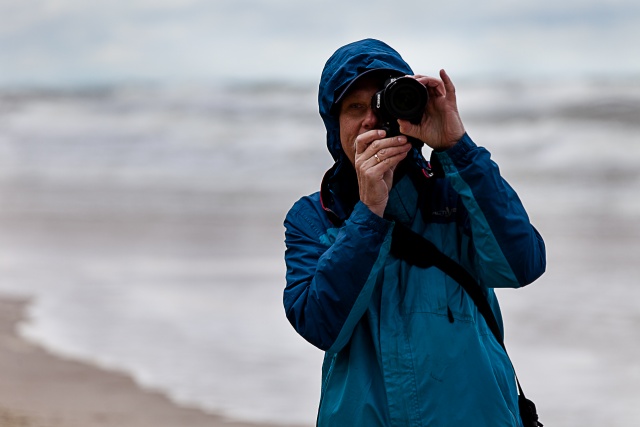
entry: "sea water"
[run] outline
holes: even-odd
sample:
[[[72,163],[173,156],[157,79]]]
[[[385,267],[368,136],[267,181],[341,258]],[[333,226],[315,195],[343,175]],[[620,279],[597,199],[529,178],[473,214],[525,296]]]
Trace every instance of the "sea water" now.
[[[313,85],[250,84],[227,87],[158,87],[124,86],[69,90],[17,90],[0,92],[0,293],[31,298],[28,320],[21,324],[20,333],[56,353],[128,373],[144,387],[162,391],[180,403],[247,420],[313,425],[319,397],[322,353],[299,337],[287,322],[281,302],[285,271],[282,221],[289,207],[301,196],[317,191],[323,172],[331,166]],[[548,272],[535,284],[522,290],[499,290],[505,317],[507,345],[527,394],[537,402],[543,422],[558,426],[633,426],[640,415],[640,282],[640,81],[584,81],[570,82],[460,82],[457,89],[461,114],[469,134],[480,145],[487,146],[548,243]]]

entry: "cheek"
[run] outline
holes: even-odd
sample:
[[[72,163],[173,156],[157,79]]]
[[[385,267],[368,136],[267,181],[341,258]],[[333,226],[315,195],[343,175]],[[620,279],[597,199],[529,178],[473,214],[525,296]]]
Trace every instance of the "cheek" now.
[[[342,150],[344,151],[351,163],[355,165],[356,150],[355,145],[356,139],[361,132],[362,122],[361,118],[357,118],[345,116],[341,116],[339,121],[340,127],[340,142],[342,146]]]
[[[345,153],[353,165],[355,159],[355,140],[358,134],[358,129],[353,129],[353,126],[348,126],[350,124],[341,122],[340,125],[340,137],[342,148]]]
[[[354,144],[355,140],[353,138],[345,137],[347,138],[343,137],[342,136],[341,141],[342,148],[346,155],[353,164],[355,160],[355,148]]]

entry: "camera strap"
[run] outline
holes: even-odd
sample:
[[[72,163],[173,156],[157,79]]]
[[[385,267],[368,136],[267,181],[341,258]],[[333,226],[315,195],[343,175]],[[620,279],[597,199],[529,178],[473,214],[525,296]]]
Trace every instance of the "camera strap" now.
[[[438,249],[433,243],[422,236],[414,232],[406,226],[396,221],[394,226],[390,251],[396,257],[402,259],[412,265],[423,268],[436,267],[453,279],[463,288],[472,300],[498,342],[506,352],[503,336],[497,320],[481,287],[466,269]],[[516,374],[516,380],[519,393],[518,403],[521,416],[524,427],[544,427],[539,421],[535,404],[526,398]],[[453,322],[453,318],[449,310],[449,319]]]

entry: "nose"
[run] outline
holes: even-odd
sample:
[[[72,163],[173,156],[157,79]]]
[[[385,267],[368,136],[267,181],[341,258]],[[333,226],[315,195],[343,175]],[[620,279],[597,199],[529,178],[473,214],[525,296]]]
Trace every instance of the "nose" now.
[[[376,116],[373,111],[373,109],[369,107],[367,110],[365,117],[364,117],[362,125],[365,130],[370,130],[375,128],[377,124],[378,120]]]

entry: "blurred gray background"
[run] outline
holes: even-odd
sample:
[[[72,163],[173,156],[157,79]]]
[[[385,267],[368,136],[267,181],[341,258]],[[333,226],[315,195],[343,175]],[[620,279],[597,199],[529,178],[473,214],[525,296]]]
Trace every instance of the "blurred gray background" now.
[[[508,346],[526,393],[537,402],[543,423],[552,426],[635,426],[640,416],[640,258],[640,52],[640,3],[631,0],[436,2],[241,1],[155,0],[104,1],[54,0],[14,2],[0,0],[0,293],[32,298],[29,321],[21,325],[20,333],[55,352],[127,372],[141,384],[162,390],[177,401],[245,420],[313,424],[318,401],[321,353],[298,337],[286,321],[280,300],[284,279],[282,219],[296,198],[317,190],[322,175],[331,165],[316,104],[317,82],[325,61],[339,45],[367,37],[380,38],[395,47],[418,73],[435,75],[444,67],[456,83],[461,115],[472,138],[491,151],[503,174],[516,189],[548,246],[548,272],[536,283],[522,290],[501,290]]]

